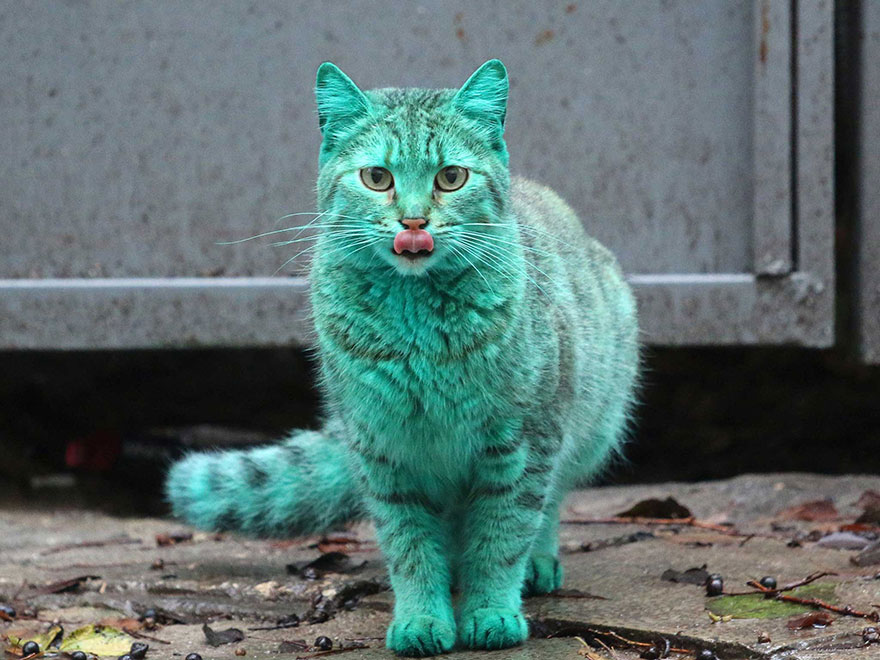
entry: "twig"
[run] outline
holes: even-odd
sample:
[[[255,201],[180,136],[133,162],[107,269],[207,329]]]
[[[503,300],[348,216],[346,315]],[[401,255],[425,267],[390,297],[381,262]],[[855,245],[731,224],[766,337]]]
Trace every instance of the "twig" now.
[[[296,660],[303,660],[339,654],[355,650],[360,650],[370,648],[369,646],[354,646],[346,648],[334,649],[319,652],[303,656],[297,656]]]
[[[596,638],[596,642],[606,650],[615,660],[619,660],[619,657],[614,650],[600,639]]]
[[[742,547],[747,543],[752,540],[755,536],[755,535],[756,534],[752,533],[747,536],[739,543],[739,547]]]
[[[136,539],[125,537],[96,541],[89,541],[57,546],[43,550],[40,554],[44,556],[74,549],[100,547],[111,545],[138,544],[142,543],[141,539]]]
[[[278,624],[271,626],[251,627],[247,629],[250,631],[269,631],[274,630],[287,629],[299,626],[302,622],[298,620],[295,622],[289,622],[281,624]]]
[[[843,607],[839,607],[814,598],[807,599],[779,594],[775,597],[778,600],[807,606],[811,606],[831,611],[842,615],[863,618],[875,622],[880,622],[880,612],[875,611],[868,613],[858,611],[847,605]]]
[[[875,622],[880,622],[880,612],[876,611],[870,612],[861,612],[848,605],[842,607],[831,604],[815,598],[802,598],[781,593],[808,584],[826,576],[835,575],[829,572],[817,572],[798,582],[790,584],[780,588],[772,589],[765,587],[755,580],[750,580],[747,584],[753,587],[756,591],[728,594],[724,595],[750,595],[758,593],[764,594],[767,598],[790,603],[827,610],[841,615],[862,618]]]
[[[761,593],[768,597],[772,594],[789,591],[811,583],[823,577],[832,576],[836,576],[838,573],[821,571],[811,574],[802,580],[780,587],[773,589],[765,587],[755,580],[749,580],[746,584],[756,589],[752,591],[736,592],[726,592],[722,595],[730,596],[755,595],[753,594]]]
[[[128,629],[122,628],[125,632],[135,637],[150,640],[159,643],[169,645],[172,643],[140,632],[132,629]]]
[[[614,638],[624,643],[634,647],[643,648],[647,648],[655,646],[655,643],[639,642],[625,638],[617,633],[612,631],[600,631],[589,628],[587,628],[588,631],[596,635],[606,635]],[[680,654],[690,654],[691,650],[672,647],[670,647],[668,651]]]
[[[117,568],[135,566],[140,566],[144,565],[144,561],[135,561],[133,562],[101,563],[90,564],[88,563],[79,563],[69,564],[62,566],[50,566],[35,564],[34,566],[41,570],[55,572],[64,572],[73,569],[88,569],[111,568]]]
[[[837,576],[836,572],[819,571],[809,575],[805,578],[801,580],[782,587],[778,587],[774,589],[769,589],[769,591],[780,592],[789,591],[811,583],[823,577],[832,576]],[[756,581],[752,580],[748,584],[756,587],[763,591],[768,590],[768,589]]]
[[[620,524],[686,526],[710,530],[729,535],[740,536],[745,535],[733,528],[706,522],[700,521],[693,517],[663,519],[665,518],[633,517],[609,517],[605,518],[579,519],[567,519],[560,522],[564,524]]]

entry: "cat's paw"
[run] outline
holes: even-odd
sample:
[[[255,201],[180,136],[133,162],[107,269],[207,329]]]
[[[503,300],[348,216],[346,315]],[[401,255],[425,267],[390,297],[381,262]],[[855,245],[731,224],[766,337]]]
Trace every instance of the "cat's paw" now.
[[[521,644],[528,636],[528,625],[521,613],[513,609],[505,608],[487,607],[478,609],[462,615],[459,620],[459,639],[464,646],[473,649],[501,649]]]
[[[523,594],[527,596],[533,596],[546,594],[560,588],[563,582],[563,569],[557,557],[547,554],[540,554],[530,557],[526,571],[526,575],[523,587]]]
[[[426,615],[396,616],[387,630],[386,643],[387,647],[399,655],[409,657],[423,657],[437,655],[451,650],[455,642],[455,631],[453,626],[447,621],[437,617]]]

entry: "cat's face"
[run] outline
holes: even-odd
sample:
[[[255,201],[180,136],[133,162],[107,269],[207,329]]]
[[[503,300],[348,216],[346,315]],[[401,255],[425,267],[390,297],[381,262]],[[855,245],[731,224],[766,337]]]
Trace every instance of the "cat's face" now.
[[[387,89],[362,92],[337,67],[328,63],[319,68],[316,90],[320,123],[324,138],[321,151],[318,197],[324,231],[319,248],[322,257],[369,267],[389,265],[401,274],[418,275],[434,270],[461,270],[488,257],[500,259],[511,229],[504,222],[504,209],[509,183],[506,148],[502,136],[508,86],[506,72],[500,61],[493,60],[483,65],[460,90]]]

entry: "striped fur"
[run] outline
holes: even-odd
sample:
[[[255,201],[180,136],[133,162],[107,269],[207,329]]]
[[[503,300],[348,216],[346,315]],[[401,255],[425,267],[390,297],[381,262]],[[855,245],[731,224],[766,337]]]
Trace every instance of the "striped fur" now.
[[[566,491],[594,475],[622,443],[639,367],[634,299],[610,253],[586,235],[571,209],[548,188],[509,176],[503,134],[508,81],[503,65],[495,59],[482,66],[460,90],[360,90],[332,64],[321,65],[316,93],[323,136],[318,187],[319,208],[328,212],[311,271],[312,298],[330,426],[322,433],[298,433],[279,448],[191,457],[172,470],[168,493],[177,513],[206,528],[233,527],[257,534],[302,533],[327,527],[365,511],[375,523],[396,596],[395,613],[386,640],[401,655],[424,656],[448,651],[457,643],[470,648],[502,648],[520,643],[529,631],[520,610],[522,593],[546,593],[561,586],[562,570],[557,557],[558,506]],[[409,264],[390,250],[402,217],[425,217],[436,246],[431,256]],[[462,189],[447,194],[434,190],[433,179],[441,166],[466,166],[471,176]],[[396,185],[386,194],[367,189],[358,178],[359,168],[382,166],[392,171]],[[451,593],[456,586],[461,594],[454,608]]]

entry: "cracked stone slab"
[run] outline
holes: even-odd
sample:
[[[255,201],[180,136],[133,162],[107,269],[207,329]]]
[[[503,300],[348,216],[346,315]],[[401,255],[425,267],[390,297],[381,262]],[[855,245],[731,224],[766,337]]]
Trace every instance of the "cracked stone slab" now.
[[[604,599],[549,596],[527,600],[525,609],[537,632],[566,634],[564,638],[530,640],[521,648],[495,652],[458,652],[458,658],[577,658],[581,643],[572,636],[612,632],[644,644],[665,637],[684,649],[712,648],[722,658],[793,658],[808,660],[875,658],[879,647],[859,648],[864,619],[836,616],[826,629],[794,632],[786,628],[787,619],[742,619],[713,623],[707,613],[705,592],[700,586],[668,582],[659,577],[668,568],[679,570],[706,565],[709,571],[723,574],[727,590],[744,590],[746,581],[773,574],[781,586],[817,571],[832,571],[837,601],[867,611],[880,600],[880,566],[857,566],[850,561],[856,552],[821,547],[811,540],[790,548],[789,540],[814,530],[829,531],[855,519],[861,511],[856,504],[864,490],[880,491],[880,476],[825,477],[800,474],[775,474],[693,484],[660,484],[583,490],[573,494],[564,506],[561,539],[567,587]],[[382,580],[386,573],[369,525],[356,525],[341,533],[358,541],[344,546],[357,565],[364,559],[367,565],[352,574],[327,574],[314,581],[288,574],[285,565],[317,558],[316,537],[282,543],[200,533],[168,520],[115,518],[90,511],[37,511],[17,509],[0,511],[0,602],[13,602],[20,614],[32,607],[40,621],[61,621],[67,630],[110,617],[137,617],[150,607],[174,621],[145,633],[169,643],[152,642],[148,658],[171,658],[195,651],[207,658],[236,658],[235,649],[245,649],[248,657],[297,658],[310,653],[278,653],[280,642],[328,636],[337,644],[347,639],[360,638],[371,647],[339,654],[344,658],[391,658],[382,641],[394,598],[388,591],[365,596],[352,611],[342,610],[331,620],[278,630],[251,631],[292,613],[303,615],[320,595],[331,599],[344,584],[357,580]],[[741,535],[683,525],[596,524],[589,521],[611,517],[645,498],[672,496],[704,522],[734,524]],[[840,519],[820,522],[776,519],[780,511],[807,501],[830,498]],[[200,627],[206,621],[215,629],[238,627],[247,635],[243,643],[209,648]],[[84,575],[101,576],[84,582],[76,592],[38,593],[48,584]],[[192,540],[159,548],[156,535],[194,531]],[[0,633],[28,621],[0,623]],[[637,652],[617,650],[619,658],[637,658]],[[758,643],[760,633],[768,633],[771,643]],[[601,549],[582,552],[585,543]],[[634,541],[606,543],[624,537]]]

